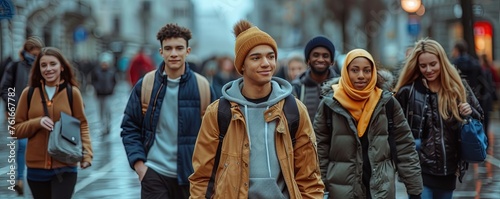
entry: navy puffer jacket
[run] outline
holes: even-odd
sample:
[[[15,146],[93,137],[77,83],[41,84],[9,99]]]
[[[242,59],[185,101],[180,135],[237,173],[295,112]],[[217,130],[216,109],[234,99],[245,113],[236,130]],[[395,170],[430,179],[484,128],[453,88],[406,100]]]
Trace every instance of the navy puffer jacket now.
[[[155,74],[155,78],[150,102],[147,110],[143,118],[142,112],[141,95],[142,79],[134,86],[125,110],[124,116],[121,127],[122,127],[121,137],[127,154],[130,166],[133,170],[134,162],[141,160],[146,162],[148,152],[155,140],[156,128],[158,124],[160,114],[166,91],[167,77],[163,75],[163,61]],[[192,160],[192,156],[196,139],[201,125],[200,110],[200,97],[196,78],[194,73],[186,63],[186,71],[181,77],[179,85],[178,102],[178,156],[177,160],[178,176],[178,181],[180,185],[189,185],[188,176],[193,173]],[[215,101],[215,94],[211,87],[211,102]]]

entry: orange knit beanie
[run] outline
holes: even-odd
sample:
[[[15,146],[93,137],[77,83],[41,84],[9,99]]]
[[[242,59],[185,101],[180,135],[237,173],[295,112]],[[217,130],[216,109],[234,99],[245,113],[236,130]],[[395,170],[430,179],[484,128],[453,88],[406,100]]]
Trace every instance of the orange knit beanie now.
[[[236,37],[235,50],[235,59],[234,64],[236,69],[239,74],[243,74],[242,68],[245,58],[252,48],[259,45],[267,45],[271,46],[275,53],[277,60],[277,45],[274,39],[270,35],[265,32],[261,31],[258,27],[254,26],[249,22],[245,20],[242,20],[235,24],[234,29],[234,33]]]

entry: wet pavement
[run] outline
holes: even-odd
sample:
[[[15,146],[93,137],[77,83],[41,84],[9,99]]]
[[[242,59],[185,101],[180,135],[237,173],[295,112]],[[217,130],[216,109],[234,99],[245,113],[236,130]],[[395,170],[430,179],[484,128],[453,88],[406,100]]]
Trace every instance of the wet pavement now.
[[[112,109],[111,120],[111,128],[108,134],[101,131],[102,127],[100,121],[97,105],[97,100],[93,95],[92,89],[87,89],[83,96],[85,103],[86,112],[89,125],[94,153],[94,158],[92,166],[84,170],[78,169],[78,181],[75,188],[75,193],[73,198],[77,199],[96,198],[108,198],[133,199],[140,198],[140,183],[137,176],[134,171],[130,169],[123,147],[120,136],[120,126],[123,115],[123,111],[128,99],[130,88],[127,82],[120,82],[117,86],[115,94],[111,98],[108,108]],[[492,165],[493,169],[493,177],[491,182],[486,182],[486,170],[484,164],[479,164],[477,171],[477,177],[475,180],[474,170],[472,166],[469,169],[462,184],[457,183],[457,189],[454,193],[454,198],[461,198],[459,199],[471,198],[500,199],[500,114],[496,113],[492,119],[490,131],[495,137],[495,142],[494,153],[488,160]],[[32,198],[26,182],[24,187],[25,193],[24,197],[19,197],[15,192],[8,189],[8,175],[10,163],[8,162],[9,158],[9,142],[6,123],[3,112],[0,117],[0,198]],[[397,198],[407,198],[404,186],[400,182],[397,186]],[[4,107],[4,103],[0,103],[0,107]],[[476,190],[480,194],[476,198]]]

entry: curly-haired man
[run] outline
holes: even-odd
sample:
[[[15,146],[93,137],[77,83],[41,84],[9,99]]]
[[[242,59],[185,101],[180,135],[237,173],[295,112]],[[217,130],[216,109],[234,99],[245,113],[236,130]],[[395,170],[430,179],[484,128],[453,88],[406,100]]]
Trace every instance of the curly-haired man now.
[[[194,146],[201,123],[201,116],[204,112],[203,101],[213,102],[215,95],[213,89],[209,87],[206,78],[202,77],[191,70],[185,60],[192,49],[187,44],[192,35],[189,29],[173,24],[167,24],[159,30],[157,37],[161,45],[159,52],[164,60],[157,69],[145,75],[143,79],[139,80],[132,90],[123,118],[121,135],[131,168],[136,171],[141,182],[141,198],[189,198],[189,185],[188,176],[194,171],[191,163]],[[199,86],[203,84],[207,87]]]

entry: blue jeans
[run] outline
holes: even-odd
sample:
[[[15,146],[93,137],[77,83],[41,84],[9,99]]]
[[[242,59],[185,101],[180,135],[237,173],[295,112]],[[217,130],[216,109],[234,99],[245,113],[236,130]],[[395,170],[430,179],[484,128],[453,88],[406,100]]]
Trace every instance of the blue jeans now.
[[[435,189],[430,188],[426,186],[424,186],[424,189],[421,195],[421,199],[452,199],[453,194],[453,190],[449,190]]]
[[[17,169],[17,180],[22,180],[24,179],[25,167],[26,167],[25,160],[25,155],[27,140],[27,138],[23,138],[25,139],[19,139],[17,140],[18,144],[16,157]]]

